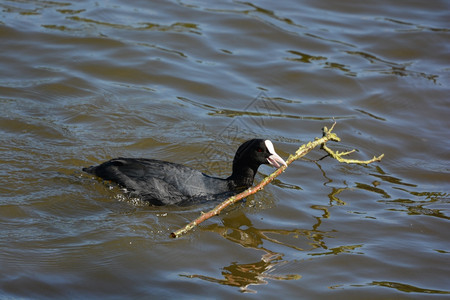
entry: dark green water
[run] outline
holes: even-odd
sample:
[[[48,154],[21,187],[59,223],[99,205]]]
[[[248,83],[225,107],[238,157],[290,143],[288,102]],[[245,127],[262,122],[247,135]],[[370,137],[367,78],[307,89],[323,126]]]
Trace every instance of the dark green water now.
[[[450,29],[448,1],[273,1],[212,3],[205,1],[24,1],[1,1],[0,6],[0,298],[59,298],[200,299],[204,298],[287,299],[442,299],[450,297],[449,231],[450,173],[450,84],[449,77]],[[120,190],[82,173],[80,168],[119,156],[156,158],[185,164],[213,175],[228,176],[235,150],[245,140],[257,137],[272,139],[279,154],[285,158],[303,143],[321,135],[321,127],[330,125],[337,119],[336,131],[343,141],[332,146],[341,151],[358,148],[355,158],[364,159],[384,153],[382,162],[366,166],[341,164],[331,159],[311,162],[324,154],[319,149],[291,165],[272,185],[176,240],[168,235],[214,205],[186,207],[149,207],[124,196]],[[258,181],[273,170],[268,167],[261,167]]]

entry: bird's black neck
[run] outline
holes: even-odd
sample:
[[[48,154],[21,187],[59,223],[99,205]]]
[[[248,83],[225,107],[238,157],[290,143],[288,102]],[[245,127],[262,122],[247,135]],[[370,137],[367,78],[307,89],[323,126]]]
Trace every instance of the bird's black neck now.
[[[245,189],[251,187],[253,184],[254,178],[256,174],[258,167],[259,166],[250,166],[246,164],[245,165],[238,163],[233,163],[233,171],[231,176],[227,178],[230,184],[232,189],[240,190],[241,189]]]

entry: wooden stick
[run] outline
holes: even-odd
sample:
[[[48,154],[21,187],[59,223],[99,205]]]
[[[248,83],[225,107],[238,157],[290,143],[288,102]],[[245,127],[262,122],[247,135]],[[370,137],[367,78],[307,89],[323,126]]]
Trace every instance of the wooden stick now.
[[[189,231],[204,221],[214,216],[219,215],[222,210],[231,205],[257,192],[262,189],[271,182],[285,170],[290,163],[304,156],[319,145],[324,146],[327,141],[340,141],[340,138],[336,134],[331,132],[336,124],[336,121],[329,130],[325,126],[323,129],[323,135],[321,138],[317,138],[313,141],[301,146],[295,153],[294,155],[290,155],[286,161],[286,166],[282,166],[265,178],[258,184],[234,196],[228,198],[211,210],[206,213],[202,213],[199,217],[188,224],[184,227],[176,231],[171,233],[171,237],[176,238]],[[335,158],[345,155],[350,153],[344,153],[344,154],[337,152],[339,156],[334,156],[332,150],[328,148],[333,154],[329,154]],[[372,162],[352,160],[351,163],[361,163],[366,164]],[[379,161],[384,156],[382,155],[374,161]]]

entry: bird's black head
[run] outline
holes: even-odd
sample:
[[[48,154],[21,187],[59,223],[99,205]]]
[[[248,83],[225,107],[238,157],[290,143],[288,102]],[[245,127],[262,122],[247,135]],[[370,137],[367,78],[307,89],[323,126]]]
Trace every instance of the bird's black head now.
[[[270,140],[257,139],[253,139],[243,143],[238,149],[235,156],[233,164],[234,162],[239,164],[259,167],[262,164],[269,164],[278,168],[281,164],[286,165],[285,161],[276,153],[273,145]]]
[[[278,168],[280,165],[286,165],[286,162],[276,153],[273,145],[270,140],[257,139],[253,139],[243,143],[238,149],[233,160],[233,173],[231,177],[234,181],[239,182],[239,185],[250,186],[253,184],[254,177],[258,169],[261,164],[269,164]]]

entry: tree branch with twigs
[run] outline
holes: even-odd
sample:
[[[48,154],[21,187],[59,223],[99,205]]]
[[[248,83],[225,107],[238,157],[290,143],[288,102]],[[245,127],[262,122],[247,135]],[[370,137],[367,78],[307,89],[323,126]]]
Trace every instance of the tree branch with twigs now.
[[[356,164],[368,164],[379,161],[383,158],[384,154],[382,154],[369,160],[363,160],[347,159],[342,157],[354,152],[355,150],[344,152],[334,151],[325,144],[329,141],[335,141],[339,143],[340,139],[336,134],[332,132],[336,124],[335,121],[329,130],[326,126],[322,130],[323,133],[321,138],[317,138],[313,141],[303,145],[292,155],[290,155],[286,161],[286,166],[283,165],[271,174],[263,179],[260,183],[238,194],[228,198],[211,210],[205,213],[203,213],[197,218],[182,228],[171,233],[171,237],[176,238],[186,233],[201,223],[210,218],[219,214],[227,207],[261,190],[278,176],[283,173],[287,166],[296,160],[304,156],[319,145],[324,150],[332,157],[340,162]]]

